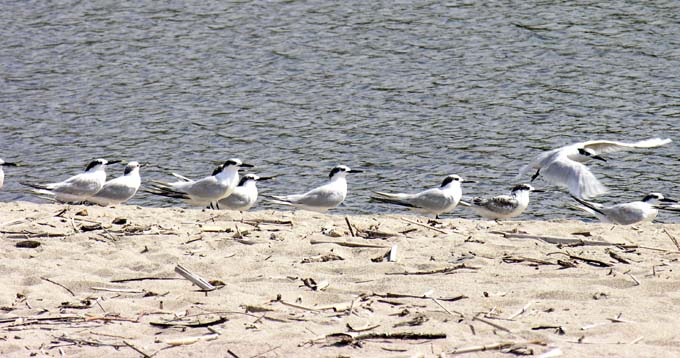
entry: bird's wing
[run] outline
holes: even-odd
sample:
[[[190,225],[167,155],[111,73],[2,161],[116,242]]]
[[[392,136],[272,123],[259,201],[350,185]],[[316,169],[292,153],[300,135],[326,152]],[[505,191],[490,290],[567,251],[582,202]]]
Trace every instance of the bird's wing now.
[[[571,160],[565,156],[561,156],[555,160],[549,165],[545,167],[541,170],[541,174],[550,182],[557,185],[566,186],[571,194],[579,198],[585,199],[606,193],[607,189],[599,181],[585,165]]]
[[[500,195],[492,198],[481,198],[477,197],[473,199],[472,206],[475,207],[481,207],[491,212],[504,214],[509,213],[516,209],[520,203],[513,197],[508,195]]]
[[[374,191],[373,193],[380,197],[393,200],[407,200],[411,199],[415,196],[414,194],[398,193],[390,193]]]
[[[170,174],[183,181],[186,182],[193,182],[195,181],[179,174],[173,172],[173,173]]]
[[[331,189],[325,186],[321,186],[306,193],[301,195],[294,195],[286,197],[284,200],[296,204],[314,207],[330,207],[335,206],[340,202],[344,200],[344,198],[340,192]]]
[[[214,198],[224,193],[225,189],[222,185],[219,184],[214,176],[209,176],[194,182],[181,182],[182,186],[175,184],[176,188],[189,194],[193,197],[208,198]]]
[[[101,189],[101,183],[94,177],[80,174],[72,177],[62,182],[58,183],[48,184],[48,187],[53,191],[58,193],[76,196],[87,196],[92,195]]]
[[[541,168],[545,165],[547,160],[555,155],[557,155],[562,148],[559,148],[547,151],[541,153],[535,157],[526,165],[520,168],[519,174],[516,176],[516,180],[520,178],[530,171]]]
[[[593,150],[597,154],[609,153],[636,148],[651,148],[661,146],[673,141],[670,139],[654,138],[631,143],[627,143],[623,142],[602,140],[583,142],[584,147]]]
[[[408,201],[416,207],[427,209],[436,209],[443,208],[447,207],[452,204],[449,197],[446,196],[441,190],[437,188],[432,188],[424,191],[414,196]]]

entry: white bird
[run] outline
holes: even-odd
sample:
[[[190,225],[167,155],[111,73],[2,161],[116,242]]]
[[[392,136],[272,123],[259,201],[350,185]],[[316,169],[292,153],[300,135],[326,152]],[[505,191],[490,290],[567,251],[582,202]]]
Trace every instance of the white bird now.
[[[500,195],[489,198],[475,197],[470,204],[462,201],[460,205],[468,206],[479,215],[485,218],[495,220],[506,219],[518,216],[524,212],[529,205],[530,197],[530,192],[543,192],[543,190],[538,190],[527,184],[520,184],[513,187],[510,195]]]
[[[570,193],[577,197],[586,199],[605,193],[607,190],[583,163],[587,162],[592,159],[607,161],[599,155],[608,153],[637,148],[652,148],[670,143],[671,139],[654,138],[631,143],[626,143],[614,141],[599,140],[577,143],[544,152],[534,158],[531,162],[520,169],[518,178],[535,169],[536,173],[532,176],[532,181],[541,174],[548,181],[554,184],[567,187]]]
[[[654,220],[658,213],[658,209],[654,206],[662,202],[677,202],[676,200],[665,198],[661,193],[652,193],[647,195],[640,201],[619,204],[608,206],[586,201],[576,197],[572,196],[576,201],[583,205],[577,207],[595,216],[601,221],[605,223],[609,223],[621,225],[630,225],[643,222],[650,222]]]
[[[271,202],[286,205],[293,206],[300,209],[319,212],[323,212],[336,207],[343,202],[346,197],[347,191],[347,184],[346,177],[347,173],[359,173],[363,171],[355,170],[343,165],[339,165],[332,169],[329,176],[330,180],[325,184],[309,191],[303,194],[299,194],[283,196],[272,196]]]
[[[258,196],[258,190],[255,182],[259,181],[272,179],[275,177],[261,177],[250,173],[243,176],[232,194],[225,198],[220,199],[218,202],[220,209],[230,210],[247,211],[255,204]]]
[[[400,193],[373,192],[377,195],[371,197],[372,200],[386,203],[399,205],[407,207],[424,214],[433,214],[437,219],[440,214],[452,211],[458,204],[462,195],[461,183],[476,183],[476,181],[466,180],[457,175],[449,175],[443,181],[440,187],[428,189],[415,194]]]
[[[82,202],[99,192],[106,181],[106,165],[121,162],[119,161],[108,161],[104,159],[96,159],[89,163],[89,164],[83,173],[71,177],[63,181],[41,185],[42,184],[22,183],[22,184],[36,189],[33,193],[45,195],[53,196],[56,201],[69,203],[76,202]]]
[[[253,167],[252,165],[243,163],[238,158],[232,158],[216,168],[211,175],[195,181],[184,177],[180,181],[169,183],[154,181],[151,186],[154,190],[148,190],[147,192],[158,195],[174,198],[179,198],[184,200],[191,205],[200,206],[214,206],[219,200],[232,194],[239,181],[238,169],[242,167]]]
[[[3,166],[18,166],[18,164],[9,162],[5,162],[4,160],[0,159],[0,188],[2,188],[4,184],[4,175]]]
[[[139,170],[142,165],[135,161],[131,161],[126,165],[123,176],[115,178],[106,182],[101,189],[93,196],[86,199],[86,201],[98,204],[103,206],[116,205],[127,201],[133,197],[140,187],[141,181]]]

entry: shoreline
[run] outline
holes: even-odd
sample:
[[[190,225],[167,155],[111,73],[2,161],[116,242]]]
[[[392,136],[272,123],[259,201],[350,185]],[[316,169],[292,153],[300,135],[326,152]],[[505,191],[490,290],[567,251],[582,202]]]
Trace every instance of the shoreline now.
[[[661,355],[680,351],[680,322],[673,307],[680,305],[680,250],[670,238],[680,238],[680,224],[644,224],[632,227],[569,220],[501,222],[442,218],[440,226],[430,228],[425,217],[414,215],[341,215],[265,210],[246,213],[177,208],[105,207],[12,202],[0,204],[0,227],[3,250],[0,326],[4,332],[0,352],[4,356],[25,356],[31,353],[74,356],[110,355],[167,357],[215,354],[243,357],[325,356],[451,356],[453,351],[470,348],[472,356],[489,357],[499,355],[500,343],[513,342],[537,355],[560,351],[566,356]],[[207,280],[221,281],[225,286],[206,294],[174,271],[178,263]],[[17,248],[19,241],[37,241],[38,248]],[[548,242],[521,234],[570,240]],[[396,244],[396,262],[385,260]],[[484,346],[488,352],[474,350]]]

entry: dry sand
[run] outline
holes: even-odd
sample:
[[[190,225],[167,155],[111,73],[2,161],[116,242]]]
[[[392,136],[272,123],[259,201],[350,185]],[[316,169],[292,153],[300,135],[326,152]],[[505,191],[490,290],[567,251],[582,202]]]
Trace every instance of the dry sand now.
[[[490,357],[528,353],[567,357],[680,356],[680,252],[669,236],[680,237],[680,225],[648,225],[625,227],[569,221],[552,222],[441,220],[436,230],[406,221],[428,222],[424,217],[401,215],[348,217],[362,237],[351,237],[344,215],[263,211],[246,213],[154,208],[44,205],[17,202],[0,204],[0,226],[2,246],[0,309],[0,356],[86,356],[225,357],[449,357],[456,351],[474,348],[463,356]],[[220,280],[225,287],[205,293],[173,271],[178,263],[207,280]],[[510,232],[584,240],[587,245],[555,244],[532,238],[505,237],[493,232]],[[378,260],[396,244],[396,262]],[[314,241],[347,242],[380,247],[350,247]],[[16,247],[26,239],[41,243],[37,248]],[[111,281],[136,278],[170,278],[166,280]],[[629,246],[599,246],[603,241]],[[113,224],[115,218],[127,219],[125,224]]]

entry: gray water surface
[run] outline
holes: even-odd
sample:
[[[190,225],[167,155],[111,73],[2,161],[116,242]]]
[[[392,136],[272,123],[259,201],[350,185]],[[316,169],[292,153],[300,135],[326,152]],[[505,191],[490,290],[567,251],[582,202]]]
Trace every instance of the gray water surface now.
[[[333,164],[344,164],[367,172],[349,177],[350,195],[337,213],[384,213],[402,210],[368,202],[370,190],[415,191],[438,185],[446,174],[457,174],[481,182],[463,187],[466,196],[507,193],[519,168],[542,150],[589,139],[638,140],[657,136],[673,138],[676,142],[658,149],[610,154],[608,162],[589,165],[611,192],[597,200],[606,203],[633,200],[655,190],[680,199],[680,129],[680,3],[676,1],[545,2],[355,2],[295,1],[261,2],[95,1],[0,1],[0,158],[25,163],[26,167],[8,168],[0,201],[20,200],[41,201],[16,182],[22,180],[41,182],[61,180],[82,170],[92,158],[135,160],[156,165],[142,170],[143,179],[169,180],[169,170],[193,177],[208,176],[216,164],[232,156],[257,165],[254,171],[261,175],[281,175],[277,181],[260,184],[262,194],[285,194],[304,191],[323,182]],[[565,192],[539,179],[535,185],[552,191],[532,196],[535,200],[522,219],[582,217],[567,207],[571,200]],[[180,205],[173,201],[141,193],[129,203],[147,206]],[[680,217],[662,213],[659,221],[680,222]],[[109,175],[122,175],[122,166],[111,166]],[[474,217],[461,207],[452,216]],[[274,207],[263,202],[256,208]]]

